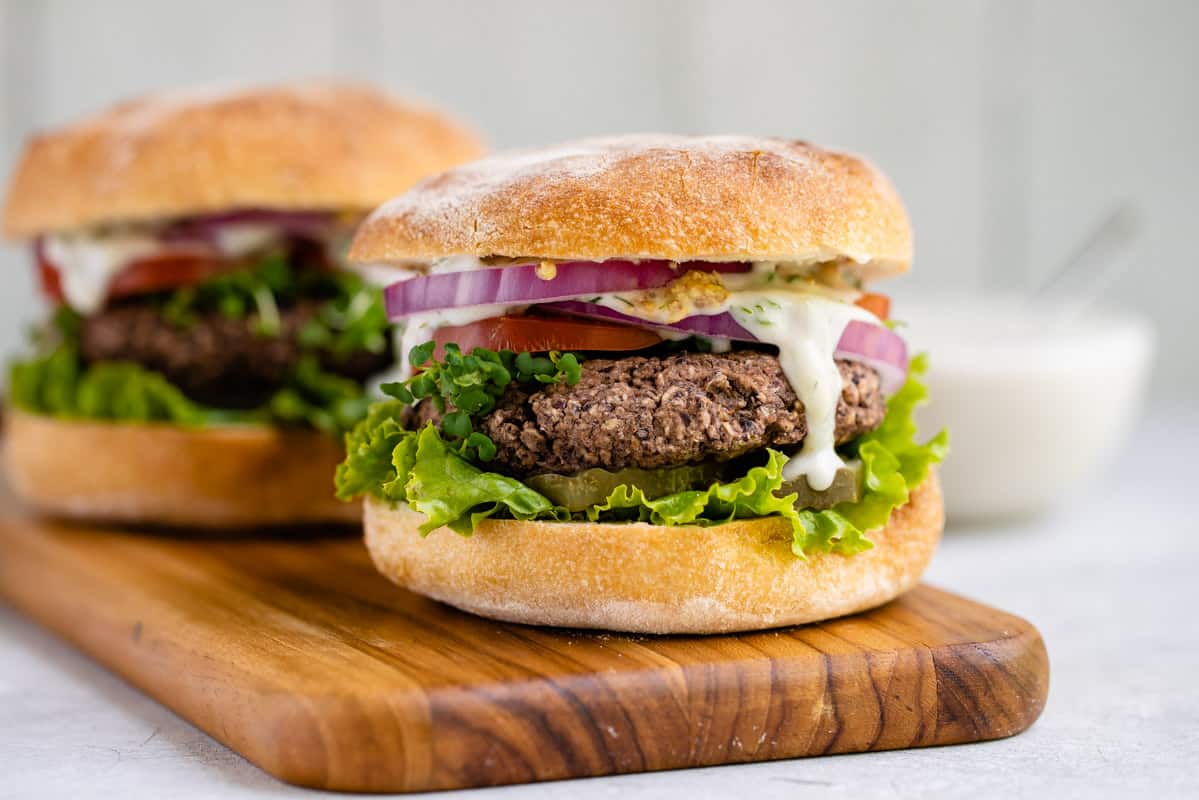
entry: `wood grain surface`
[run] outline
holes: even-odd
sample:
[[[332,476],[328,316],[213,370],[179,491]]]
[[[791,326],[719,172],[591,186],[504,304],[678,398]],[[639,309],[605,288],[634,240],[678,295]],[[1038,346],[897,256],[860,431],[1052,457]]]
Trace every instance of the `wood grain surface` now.
[[[353,538],[253,539],[182,539],[30,520],[5,497],[0,502],[0,595],[266,771],[289,783],[339,790],[408,791],[480,786],[816,755],[979,741],[1013,735],[1033,724],[1049,689],[1047,654],[1037,630],[1019,618],[925,585],[875,612],[806,627],[720,637],[650,637],[532,628],[473,617],[394,587],[375,573],[360,542]]]

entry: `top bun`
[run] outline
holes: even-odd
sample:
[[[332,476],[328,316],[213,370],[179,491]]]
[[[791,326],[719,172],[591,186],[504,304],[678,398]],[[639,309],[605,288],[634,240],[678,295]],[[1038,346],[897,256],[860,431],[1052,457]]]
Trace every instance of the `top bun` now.
[[[31,138],[16,169],[8,194],[3,223],[6,236],[22,237],[101,224],[198,215],[244,208],[365,212],[426,176],[482,154],[482,144],[473,132],[433,108],[393,98],[367,86],[328,82],[308,82],[241,90],[192,89],[153,95],[122,103],[101,114]]]
[[[359,262],[413,263],[453,255],[570,260],[639,259],[819,262],[848,258],[865,279],[906,272],[913,254],[909,221],[893,185],[865,160],[791,140],[734,136],[707,137],[636,135],[585,140],[561,146],[499,154],[428,179],[375,211],[359,229],[349,256]]]

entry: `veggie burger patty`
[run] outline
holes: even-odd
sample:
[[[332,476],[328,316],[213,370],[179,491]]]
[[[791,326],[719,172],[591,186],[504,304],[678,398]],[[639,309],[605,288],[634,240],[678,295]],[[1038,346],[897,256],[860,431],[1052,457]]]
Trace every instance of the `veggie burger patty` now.
[[[492,466],[510,474],[521,476],[545,473],[569,474],[592,468],[615,470],[631,467],[649,469],[698,463],[708,459],[727,460],[761,448],[800,445],[807,432],[803,406],[784,375],[775,355],[746,350],[722,354],[697,353],[584,360],[579,382],[542,385],[510,384],[493,412],[480,420],[478,428],[495,442],[497,450]],[[886,407],[876,371],[860,363],[838,360],[842,389],[836,412],[836,441],[840,445],[876,428],[882,420]],[[432,403],[424,402],[416,419],[420,423],[441,419]]]
[[[254,407],[284,384],[307,351],[317,357],[321,368],[329,373],[360,381],[389,367],[393,360],[390,337],[383,337],[381,347],[373,351],[362,348],[339,352],[327,344],[308,348],[304,343],[306,326],[316,318],[323,302],[310,298],[278,310],[277,328],[267,334],[257,317],[227,315],[218,311],[203,312],[185,321],[170,320],[154,305],[134,299],[82,319],[80,335],[80,352],[86,362],[129,361],[160,373],[195,401],[234,408]]]

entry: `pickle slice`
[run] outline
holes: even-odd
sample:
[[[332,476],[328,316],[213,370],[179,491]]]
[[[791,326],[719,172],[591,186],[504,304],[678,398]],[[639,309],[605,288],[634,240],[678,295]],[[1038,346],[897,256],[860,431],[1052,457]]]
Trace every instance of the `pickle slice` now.
[[[706,489],[714,482],[744,474],[744,468],[737,468],[728,463],[706,463],[658,469],[626,468],[615,471],[594,468],[572,475],[545,473],[524,479],[524,483],[556,504],[573,512],[584,510],[590,506],[603,503],[618,486],[627,485],[638,488],[650,499],[694,489]],[[852,460],[837,472],[831,485],[823,491],[812,490],[804,476],[783,484],[775,493],[780,498],[793,492],[797,494],[796,507],[822,510],[844,502],[855,502],[861,499],[861,463]]]
[[[571,511],[581,511],[592,505],[603,503],[618,486],[625,484],[639,488],[648,499],[652,499],[696,488],[705,488],[721,477],[726,465],[710,463],[657,469],[626,468],[614,472],[597,468],[589,469],[573,475],[543,474],[524,479],[524,483],[557,504]]]
[[[845,466],[838,470],[831,485],[826,490],[818,491],[811,488],[805,476],[786,482],[774,493],[781,498],[793,492],[797,493],[796,507],[802,509],[812,509],[821,510],[830,508],[842,502],[858,502],[862,497],[861,480],[861,461],[847,461]]]

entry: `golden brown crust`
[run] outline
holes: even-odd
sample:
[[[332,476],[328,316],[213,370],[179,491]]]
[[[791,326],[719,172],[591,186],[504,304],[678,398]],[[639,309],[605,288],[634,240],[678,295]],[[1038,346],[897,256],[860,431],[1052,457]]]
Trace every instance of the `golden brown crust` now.
[[[70,421],[10,411],[5,419],[4,464],[8,480],[18,496],[42,513],[61,517],[140,524],[223,529],[286,524],[355,523],[360,516],[355,506],[335,500],[331,476],[345,453],[337,440],[315,431],[285,430],[264,426],[187,429],[169,425]]]
[[[204,214],[242,208],[368,210],[425,177],[482,154],[482,145],[474,133],[435,109],[393,98],[366,86],[325,81],[223,92],[210,89],[181,90],[126,102],[98,115],[30,139],[10,184],[4,216],[4,233],[11,238],[107,223]]]
[[[654,633],[719,633],[806,623],[862,611],[885,603],[914,586],[930,560],[943,527],[943,503],[936,475],[914,491],[909,503],[895,512],[887,528],[871,533],[875,548],[852,557],[820,554],[800,560],[790,552],[791,526],[779,517],[740,521],[713,527],[667,527],[644,524],[545,523],[487,519],[469,539],[443,528],[422,539],[416,529],[424,517],[408,508],[368,499],[365,510],[366,543],[379,570],[396,584],[473,613],[519,623]]]
[[[360,263],[421,261],[458,254],[592,261],[621,258],[684,260],[781,260],[807,263],[845,258],[859,263],[864,278],[904,273],[911,262],[911,231],[903,205],[886,177],[866,161],[799,142],[773,138],[643,135],[587,140],[546,149],[512,152],[473,162],[427,180],[377,210],[359,230],[349,256]]]

